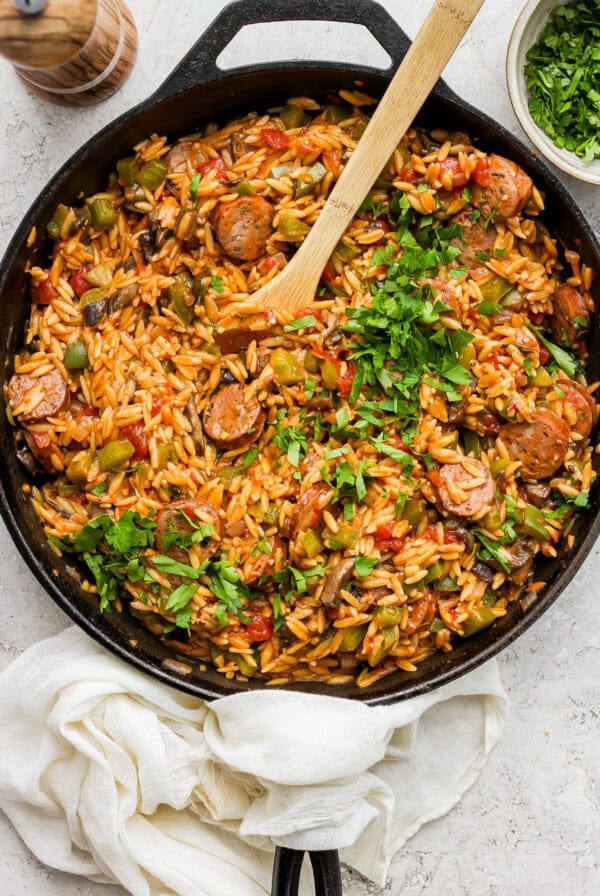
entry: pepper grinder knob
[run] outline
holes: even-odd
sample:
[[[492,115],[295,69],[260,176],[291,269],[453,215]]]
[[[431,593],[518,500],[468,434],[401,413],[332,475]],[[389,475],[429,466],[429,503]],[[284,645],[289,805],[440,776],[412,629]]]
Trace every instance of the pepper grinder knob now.
[[[129,9],[122,0],[0,0],[0,54],[11,62],[20,78],[38,95],[54,103],[84,106],[103,100],[113,94],[128,76],[135,61],[137,48],[137,31]]]

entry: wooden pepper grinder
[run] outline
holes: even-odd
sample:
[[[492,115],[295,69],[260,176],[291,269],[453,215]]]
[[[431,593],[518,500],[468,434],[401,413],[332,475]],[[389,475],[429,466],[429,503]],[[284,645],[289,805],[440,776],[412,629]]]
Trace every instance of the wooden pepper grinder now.
[[[135,60],[137,48],[137,31],[130,11],[122,0],[0,0],[0,54],[11,61],[17,73],[30,89],[46,100],[59,104],[85,106],[105,99],[116,91],[129,74]]]

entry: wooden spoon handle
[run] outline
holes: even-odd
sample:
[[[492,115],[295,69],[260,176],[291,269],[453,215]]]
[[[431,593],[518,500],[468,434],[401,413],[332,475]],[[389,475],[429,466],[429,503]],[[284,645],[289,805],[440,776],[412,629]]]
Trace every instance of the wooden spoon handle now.
[[[448,61],[485,0],[435,0],[433,7],[386,91],[357,146],[328,199],[316,222],[296,257],[303,272],[314,272],[317,280],[343,233],[430,93]],[[273,304],[284,305],[291,309],[302,303],[306,304],[309,287],[307,276],[292,278],[293,261],[288,267],[290,277],[286,279],[292,290],[287,292],[287,300],[278,297]],[[292,294],[297,283],[298,297]]]

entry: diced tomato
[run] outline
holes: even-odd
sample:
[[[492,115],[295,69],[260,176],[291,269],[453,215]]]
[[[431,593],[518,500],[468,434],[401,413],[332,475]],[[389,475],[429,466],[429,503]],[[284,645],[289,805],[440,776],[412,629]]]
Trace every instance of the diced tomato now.
[[[393,440],[393,442],[395,447],[402,451],[403,451],[413,457],[416,457],[415,453],[407,446],[405,444],[401,439],[397,438]]]
[[[449,172],[453,175],[453,188],[464,187],[467,182],[464,172],[463,172],[457,159],[453,158],[446,158],[440,165],[440,169],[442,173]]]
[[[290,141],[286,133],[276,128],[264,128],[259,132],[264,143],[271,149],[275,151],[286,149],[289,147]]]
[[[337,619],[340,615],[340,611],[339,607],[331,606],[328,609],[328,613],[329,617],[333,619]]]
[[[437,526],[429,525],[422,531],[420,537],[426,540],[431,541],[437,542],[438,540]]]
[[[315,146],[308,139],[301,137],[293,141],[293,145],[294,151],[303,154],[311,154],[320,152],[320,148]]]
[[[389,551],[396,554],[401,548],[405,540],[398,538],[393,535],[394,522],[389,522],[379,525],[374,534],[375,541],[378,548],[383,551]]]
[[[208,175],[212,173],[214,174],[216,180],[223,181],[228,179],[229,172],[221,157],[209,160],[199,165],[197,170],[204,176]]]
[[[417,176],[416,170],[412,167],[404,166],[400,172],[400,180],[404,182],[412,183],[416,180]]]
[[[328,262],[322,273],[321,278],[321,282],[326,283],[334,284],[337,277],[337,273],[334,268],[332,264]]]
[[[72,276],[69,281],[77,297],[81,297],[84,293],[92,288],[92,284],[87,279],[86,275],[92,268],[92,264],[86,264],[77,270]]]
[[[450,529],[444,528],[444,544],[459,544],[463,543],[461,536],[455,531]]]
[[[347,398],[351,392],[352,386],[356,372],[356,366],[351,362],[346,362],[346,370],[342,374],[338,368],[338,394],[343,398]],[[337,362],[340,366],[341,366],[341,362]]]
[[[278,263],[276,259],[272,256],[267,255],[260,263],[259,266],[261,273],[265,274],[274,268],[278,267]]]
[[[340,150],[334,148],[324,152],[322,155],[324,165],[331,171],[335,173],[339,167],[341,156]]]
[[[151,407],[151,416],[153,417],[157,415],[168,401],[168,397],[164,395],[154,396]]]
[[[142,461],[148,456],[149,452],[148,438],[147,434],[144,430],[144,426],[142,422],[138,422],[125,426],[120,430],[124,438],[131,442],[134,448],[134,453],[130,460],[135,463]]]
[[[85,405],[77,408],[73,414],[73,416],[77,423],[80,424],[87,420],[99,417],[99,412],[97,408],[90,404]]]
[[[261,614],[257,614],[252,617],[251,621],[246,627],[246,631],[251,641],[258,642],[266,641],[270,639],[273,633],[273,627],[271,621]]]
[[[30,293],[32,302],[42,305],[47,305],[51,304],[53,300],[57,298],[59,294],[55,287],[52,284],[49,278],[46,279],[36,284],[32,284],[30,288]]]
[[[499,432],[501,425],[500,420],[494,415],[490,413],[485,413],[482,419],[482,424],[486,431],[490,432],[495,434]]]
[[[440,477],[439,470],[433,469],[427,472],[426,477],[436,488],[439,487],[441,482]]]
[[[84,490],[80,490],[74,494],[70,496],[70,500],[74,501],[85,507],[89,503],[87,495]]]
[[[546,364],[550,356],[549,352],[545,345],[541,344],[539,352],[540,356],[540,363],[542,366]]]
[[[294,319],[299,319],[303,317],[311,315],[315,317],[316,320],[321,320],[321,313],[319,309],[315,309],[310,307],[306,307],[296,311],[294,314]]]
[[[493,369],[499,370],[501,366],[500,360],[500,356],[498,352],[492,352],[488,357],[488,362],[495,368]]]
[[[485,187],[489,185],[489,159],[486,157],[479,158],[471,175],[472,180],[479,185]]]
[[[545,316],[545,312],[535,312],[531,310],[527,312],[527,316],[531,323],[537,326],[541,325],[543,321]]]

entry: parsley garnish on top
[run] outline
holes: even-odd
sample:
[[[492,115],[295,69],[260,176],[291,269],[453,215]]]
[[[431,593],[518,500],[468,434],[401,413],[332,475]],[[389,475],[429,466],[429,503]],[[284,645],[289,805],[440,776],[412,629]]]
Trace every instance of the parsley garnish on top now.
[[[470,372],[460,365],[461,352],[473,337],[467,331],[446,329],[440,318],[449,308],[437,296],[434,285],[426,281],[434,280],[442,268],[457,271],[455,260],[461,251],[449,242],[462,234],[459,225],[446,226],[414,211],[403,194],[396,194],[391,203],[392,214],[397,214],[396,239],[402,251],[397,255],[392,244],[374,253],[373,264],[385,266],[386,276],[383,284],[372,287],[372,305],[348,310],[344,329],[358,337],[352,344],[351,358],[357,366],[349,401],[355,402],[366,385],[368,398],[382,390],[389,399],[380,404],[378,409],[396,416],[403,425],[412,421],[420,414],[417,388],[423,377],[428,376],[436,388],[444,392],[451,402],[462,397],[458,387],[470,383]]]
[[[118,596],[121,588],[126,582],[137,583],[143,582],[146,598],[150,592],[161,603],[164,612],[175,614],[177,627],[189,629],[193,610],[191,603],[201,579],[218,599],[213,617],[222,628],[236,615],[243,624],[247,620],[243,612],[251,593],[242,581],[235,567],[223,559],[205,560],[197,567],[178,561],[164,553],[156,553],[155,521],[127,509],[116,522],[107,514],[100,515],[83,526],[77,535],[60,539],[49,535],[49,540],[64,552],[81,554],[94,577],[100,600],[100,609],[105,610]],[[170,524],[167,532],[161,534],[160,545],[161,551],[168,551],[171,547],[186,548],[214,536],[213,525],[197,525],[186,515],[179,511],[191,527],[190,533],[182,533]],[[184,580],[171,591],[165,594],[151,573],[152,568],[164,574]]]

